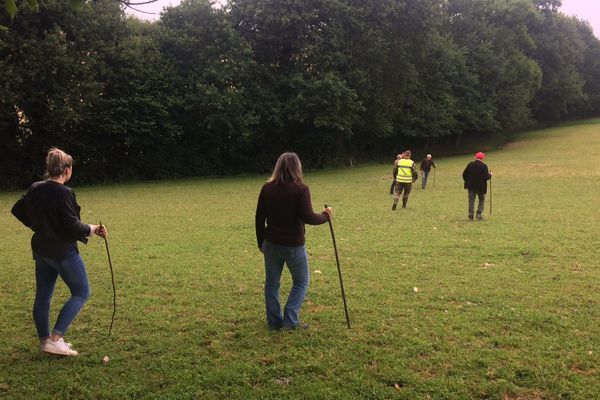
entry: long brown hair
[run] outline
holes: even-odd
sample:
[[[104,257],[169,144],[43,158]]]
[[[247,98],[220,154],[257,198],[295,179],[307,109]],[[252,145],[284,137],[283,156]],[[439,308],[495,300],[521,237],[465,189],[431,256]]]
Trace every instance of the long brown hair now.
[[[62,176],[65,172],[67,168],[72,167],[73,163],[73,159],[70,155],[59,149],[55,147],[51,147],[48,151],[46,158],[46,167],[45,178],[54,178]]]
[[[301,162],[297,154],[293,152],[285,152],[279,156],[272,173],[267,182],[275,182],[278,184],[284,184],[290,182],[295,182],[302,183],[302,167]]]

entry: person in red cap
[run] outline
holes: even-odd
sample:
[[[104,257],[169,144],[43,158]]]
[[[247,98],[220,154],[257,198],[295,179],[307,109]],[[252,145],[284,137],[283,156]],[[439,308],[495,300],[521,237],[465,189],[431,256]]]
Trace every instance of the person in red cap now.
[[[483,219],[482,214],[484,210],[484,206],[485,196],[487,192],[487,181],[492,177],[492,173],[489,170],[487,165],[483,161],[486,155],[482,152],[477,152],[475,156],[475,160],[470,162],[466,167],[462,174],[464,182],[464,188],[468,190],[468,218],[473,221],[474,215],[474,209],[475,197],[478,196],[478,206],[476,214],[476,218],[480,220]]]

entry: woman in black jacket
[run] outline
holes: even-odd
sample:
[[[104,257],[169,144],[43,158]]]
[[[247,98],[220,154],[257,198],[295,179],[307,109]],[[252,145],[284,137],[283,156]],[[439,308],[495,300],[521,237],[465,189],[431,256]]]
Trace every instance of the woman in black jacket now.
[[[77,241],[87,243],[87,238],[95,234],[106,238],[107,232],[104,226],[85,224],[80,221],[80,208],[76,201],[75,193],[64,184],[71,178],[73,161],[72,157],[60,149],[50,148],[46,158],[46,180],[34,183],[25,194],[12,208],[13,215],[26,226],[34,231],[31,243],[36,270],[36,294],[33,309],[33,316],[40,342],[40,350],[47,353],[71,356],[79,354],[63,339],[66,331],[83,306],[90,294],[89,284],[85,267],[78,250]],[[49,320],[50,304],[56,280],[59,275],[69,288],[72,296],[64,304],[51,333]]]

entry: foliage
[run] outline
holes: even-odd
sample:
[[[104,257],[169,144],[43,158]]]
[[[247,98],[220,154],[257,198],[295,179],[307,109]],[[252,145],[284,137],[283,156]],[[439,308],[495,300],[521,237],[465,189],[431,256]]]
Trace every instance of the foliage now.
[[[159,21],[151,23],[125,17],[120,1],[100,0],[85,2],[76,7],[66,0],[49,0],[34,10],[18,3],[19,17],[0,12],[0,48],[2,87],[0,109],[0,182],[5,187],[25,186],[40,175],[42,154],[51,144],[63,147],[77,158],[80,182],[216,175],[269,170],[272,159],[285,149],[301,152],[306,166],[312,168],[354,161],[372,161],[407,148],[442,147],[465,138],[483,141],[488,137],[502,137],[536,124],[544,125],[600,113],[600,43],[587,23],[559,13],[560,0],[373,0],[368,2],[356,0],[231,0],[224,8],[216,8],[210,0],[187,0],[163,12]]]

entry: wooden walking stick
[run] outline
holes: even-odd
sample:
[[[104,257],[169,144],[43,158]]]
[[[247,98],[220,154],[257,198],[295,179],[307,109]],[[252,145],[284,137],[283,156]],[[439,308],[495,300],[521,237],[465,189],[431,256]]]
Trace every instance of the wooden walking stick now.
[[[492,178],[490,175],[490,215],[492,215]]]
[[[113,311],[108,335],[110,336],[112,331],[115,316],[116,312],[116,289],[114,277],[114,273],[110,254],[108,242],[106,237],[104,237],[104,240],[110,269],[113,292]],[[101,220],[100,225],[102,229],[104,229],[104,225],[103,227]]]
[[[345,292],[343,284],[341,269],[339,259],[334,232],[331,219],[328,213],[326,214],[330,229],[334,248],[337,266],[340,284],[345,314],[347,325],[349,329],[351,328],[346,299]],[[326,204],[324,208],[328,208]]]

